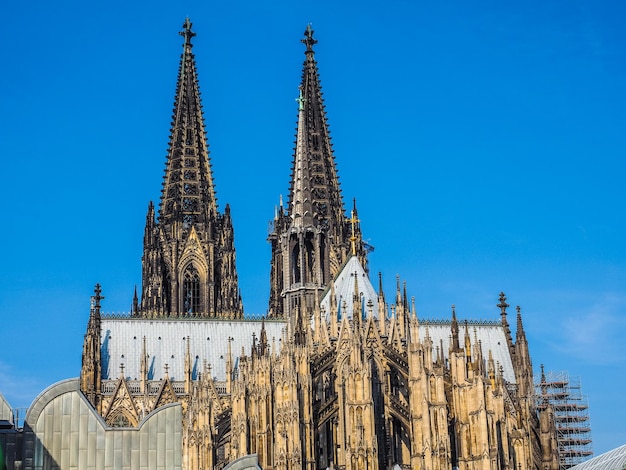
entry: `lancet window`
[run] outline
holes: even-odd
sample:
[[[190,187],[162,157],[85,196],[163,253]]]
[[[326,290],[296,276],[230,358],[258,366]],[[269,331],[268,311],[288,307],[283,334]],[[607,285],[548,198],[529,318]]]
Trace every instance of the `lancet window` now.
[[[189,315],[196,315],[200,312],[201,306],[200,283],[200,276],[198,271],[194,265],[189,265],[189,267],[185,270],[183,280],[183,313]]]
[[[300,264],[301,262],[300,247],[296,239],[294,244],[293,244],[291,261],[292,267],[292,282],[297,283],[301,282],[301,277]]]

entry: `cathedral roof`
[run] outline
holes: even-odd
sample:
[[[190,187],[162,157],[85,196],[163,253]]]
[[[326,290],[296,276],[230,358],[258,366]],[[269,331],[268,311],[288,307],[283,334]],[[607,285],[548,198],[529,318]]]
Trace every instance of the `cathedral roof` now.
[[[345,317],[349,319],[353,318],[355,287],[356,280],[356,290],[360,298],[362,309],[360,318],[365,319],[369,308],[368,304],[371,300],[371,307],[374,318],[378,318],[378,297],[364,269],[357,256],[352,255],[348,260],[333,282],[333,288],[328,290],[321,301],[321,305],[325,311],[327,321],[330,321],[331,309],[331,296],[335,294],[335,300],[334,304],[338,309],[338,321]]]
[[[226,363],[229,338],[232,338],[231,347],[234,366],[243,348],[249,355],[254,335],[259,339],[262,326],[262,321],[240,320],[192,320],[118,319],[103,318],[101,325],[102,350],[102,379],[116,379],[120,372],[120,364],[124,363],[124,376],[131,379],[139,379],[143,342],[146,337],[146,352],[148,356],[149,379],[156,380],[163,378],[166,363],[170,380],[184,380],[184,364],[188,340],[191,359],[193,376],[202,371],[205,360],[211,367],[211,374],[220,381],[226,380]],[[265,320],[265,328],[269,343],[274,337],[278,346],[285,323]]]

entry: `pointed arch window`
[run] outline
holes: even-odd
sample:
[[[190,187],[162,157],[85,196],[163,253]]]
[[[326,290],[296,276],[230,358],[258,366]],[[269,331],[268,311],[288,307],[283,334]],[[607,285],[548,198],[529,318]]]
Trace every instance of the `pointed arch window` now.
[[[291,265],[292,277],[292,283],[301,283],[301,260],[300,247],[297,239],[295,239],[295,243],[292,242],[293,244],[291,260],[292,266]]]
[[[200,311],[201,304],[200,289],[200,274],[194,265],[189,265],[187,269],[185,270],[183,278],[183,313],[187,315],[197,315]]]
[[[313,233],[307,233],[305,239],[305,260],[304,258],[305,266],[305,275],[306,277],[305,282],[317,282],[318,280],[316,274],[316,255],[314,246]]]

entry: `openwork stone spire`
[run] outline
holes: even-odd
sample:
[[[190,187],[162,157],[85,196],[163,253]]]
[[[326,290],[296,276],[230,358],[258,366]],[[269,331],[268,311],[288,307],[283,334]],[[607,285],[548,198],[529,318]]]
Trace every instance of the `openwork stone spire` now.
[[[323,99],[317,64],[313,47],[318,41],[314,39],[312,27],[308,24],[302,42],[306,47],[298,99],[298,121],[289,190],[289,201],[286,208],[281,207],[277,212],[269,239],[272,245],[271,286],[269,312],[270,317],[292,317],[298,306],[300,314],[307,318],[314,313],[315,298],[321,298],[323,290],[330,284],[354,250],[365,267],[366,257],[359,226],[350,221],[345,212]],[[359,241],[353,251],[354,240]]]
[[[196,33],[191,30],[192,24],[187,17],[180,34],[184,39],[176,91],[169,144],[157,223],[153,203],[149,203],[144,240],[143,273],[141,306],[135,315],[145,317],[169,316],[239,318],[243,315],[235,263],[234,233],[228,204],[223,215],[218,210],[210,162],[192,41]]]
[[[317,64],[315,60],[313,46],[318,42],[313,37],[313,31],[308,24],[303,41],[306,47],[300,90],[296,147],[292,164],[292,172],[290,185],[288,214],[293,220],[295,225],[308,226],[325,225],[333,235],[338,235],[343,238],[345,227],[344,207],[339,182],[322,95]]]
[[[171,132],[159,212],[160,223],[171,225],[181,224],[180,230],[187,231],[194,225],[206,222],[217,214],[217,209],[215,193],[211,169],[196,68],[191,39],[196,35],[191,29],[192,23],[187,19],[180,34],[184,39],[173,113]]]

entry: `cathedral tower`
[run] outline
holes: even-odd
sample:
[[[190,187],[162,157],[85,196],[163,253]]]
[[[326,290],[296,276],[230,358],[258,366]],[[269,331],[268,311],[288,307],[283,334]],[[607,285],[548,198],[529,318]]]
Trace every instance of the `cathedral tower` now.
[[[316,298],[321,298],[322,291],[338,273],[354,250],[366,267],[366,251],[362,241],[355,207],[352,212],[351,222],[346,218],[322,95],[318,71],[313,48],[317,41],[313,37],[313,31],[309,24],[302,41],[306,46],[301,85],[298,100],[298,119],[295,148],[292,166],[288,205],[286,209],[281,205],[273,222],[273,229],[269,236],[272,252],[269,316],[274,318],[291,317],[296,311],[306,319],[293,319],[293,325],[306,323],[311,316]]]
[[[144,237],[144,247],[142,263],[142,292],[141,305],[134,309],[133,315],[144,317],[168,317],[241,318],[243,314],[235,263],[234,233],[228,204],[223,214],[218,210],[210,162],[194,55],[191,40],[195,34],[191,29],[192,23],[187,19],[180,34],[184,39],[175,100],[166,166],[157,222],[153,202],[149,204]]]

